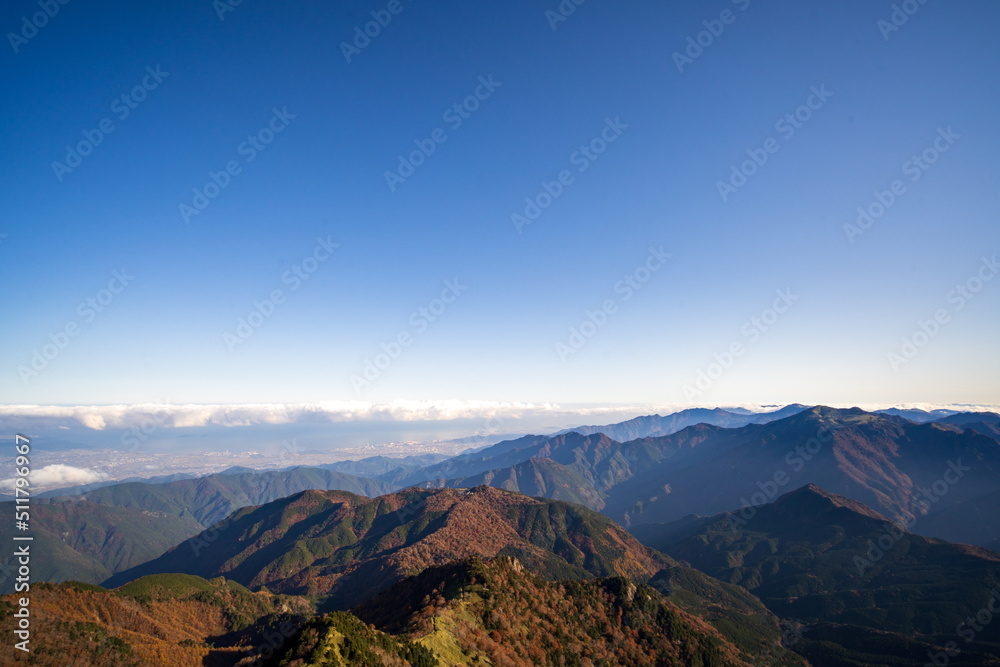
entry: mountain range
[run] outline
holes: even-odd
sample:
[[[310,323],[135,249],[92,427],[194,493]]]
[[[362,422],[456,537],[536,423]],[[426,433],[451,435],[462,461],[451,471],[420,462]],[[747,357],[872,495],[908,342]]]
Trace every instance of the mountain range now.
[[[987,517],[996,505],[995,491],[1000,490],[1000,447],[996,439],[973,428],[933,422],[919,424],[896,416],[815,406],[778,420],[731,429],[697,423],[671,435],[619,442],[602,433],[584,435],[574,432],[551,436],[527,436],[428,467],[403,481],[429,487],[463,488],[482,484],[585,504],[626,525],[677,520],[689,514],[712,514],[742,505],[766,503],[791,488],[813,483],[869,505],[892,518],[918,517],[914,530],[940,531],[929,519],[963,503],[963,517],[973,508]],[[987,521],[951,521],[949,538],[983,545],[1000,537],[1000,529]]]
[[[633,527],[639,541],[601,515],[580,506],[492,489],[410,491],[369,499],[342,492],[311,491],[236,513],[223,525],[105,583],[114,591],[83,584],[42,585],[41,590],[47,621],[43,655],[64,644],[95,658],[92,664],[140,664],[136,656],[157,664],[250,664],[253,654],[274,664],[468,665],[473,664],[564,665],[571,655],[599,664],[788,664],[847,665],[916,664],[962,642],[954,664],[1000,665],[1000,627],[982,621],[994,595],[1000,603],[1000,553],[910,534],[863,504],[808,485],[759,508],[741,508],[715,516]],[[102,609],[99,622],[81,620],[75,609]],[[122,605],[122,599],[139,601],[139,617]],[[151,629],[164,622],[172,629],[165,633]],[[284,618],[286,631],[273,630]]]
[[[777,410],[759,413],[727,410],[720,408],[691,408],[664,416],[657,415],[643,416],[615,424],[603,425],[578,426],[560,431],[556,435],[572,432],[588,435],[602,433],[615,440],[622,442],[637,439],[670,435],[690,426],[705,424],[727,428],[736,428],[750,424],[763,424],[794,415],[809,407],[801,404],[791,404]]]
[[[1000,626],[992,620],[1000,595],[1000,444],[995,433],[1000,417],[991,413],[899,414],[795,405],[765,415],[722,411],[642,418],[616,425],[517,438],[442,460],[440,456],[372,459],[262,473],[239,469],[199,478],[122,483],[37,501],[32,510],[34,580],[84,582],[34,585],[46,619],[38,664],[57,664],[69,646],[89,664],[460,665],[487,664],[813,664],[817,665],[1000,664]],[[686,423],[702,418],[731,424]]]
[[[395,459],[376,457],[309,468],[261,472],[237,469],[199,478],[108,485],[77,496],[66,495],[40,499],[36,526],[51,544],[41,565],[49,581],[60,581],[72,573],[92,583],[158,555],[171,545],[217,523],[239,508],[263,504],[307,489],[343,490],[373,498],[414,484],[427,488],[470,488],[483,485],[585,505],[626,526],[672,521],[690,514],[710,515],[736,506],[768,502],[789,489],[811,482],[869,505],[893,519],[916,515],[911,529],[920,534],[995,548],[1000,538],[999,446],[989,427],[1000,423],[1000,416],[990,413],[953,413],[919,424],[890,414],[794,405],[759,416],[715,410],[686,411],[670,422],[675,426],[691,418],[755,420],[767,422],[728,428],[699,423],[668,435],[620,442],[603,433],[630,430],[639,422],[663,424],[665,418],[655,416],[592,429],[598,432],[525,436],[441,461],[439,455]],[[102,505],[101,513],[53,508],[82,501],[81,508]],[[959,479],[949,461],[963,474]]]

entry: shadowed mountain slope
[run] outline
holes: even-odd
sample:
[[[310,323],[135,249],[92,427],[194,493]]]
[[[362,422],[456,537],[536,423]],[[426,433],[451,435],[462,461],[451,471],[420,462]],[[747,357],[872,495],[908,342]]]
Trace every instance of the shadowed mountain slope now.
[[[461,557],[507,555],[516,557],[537,575],[551,579],[573,579],[617,575],[644,581],[671,561],[638,543],[631,535],[602,515],[580,506],[551,500],[533,498],[488,487],[469,490],[411,490],[370,499],[343,492],[309,491],[259,507],[242,509],[217,526],[181,544],[154,560],[110,578],[108,585],[116,585],[142,575],[164,572],[183,572],[207,577],[224,576],[251,587],[265,586],[276,592],[326,596],[326,604],[343,610],[408,575]]]
[[[202,526],[193,519],[137,509],[100,505],[83,500],[38,505],[31,507],[31,534],[34,538],[31,564],[33,581],[61,582],[73,579],[89,583],[99,583],[114,573],[140,564],[158,556],[174,545],[201,530]],[[15,557],[11,548],[0,557],[5,572],[15,570]],[[10,545],[14,527],[11,521],[4,523],[0,533],[0,539]],[[14,577],[3,577],[0,583],[0,593],[13,593]],[[15,503],[0,503],[0,512],[13,518]]]
[[[963,664],[990,664],[987,655],[1000,656],[1000,625],[994,624],[970,633],[968,621],[1000,594],[1000,555],[980,548],[929,539],[902,531],[874,511],[853,501],[810,485],[784,495],[771,504],[705,518],[689,518],[674,524],[636,526],[632,531],[644,542],[718,579],[745,587],[781,618],[804,624],[804,634],[794,648],[812,661],[836,655],[838,660],[821,664],[865,664],[875,656],[920,661],[951,641],[962,643]]]

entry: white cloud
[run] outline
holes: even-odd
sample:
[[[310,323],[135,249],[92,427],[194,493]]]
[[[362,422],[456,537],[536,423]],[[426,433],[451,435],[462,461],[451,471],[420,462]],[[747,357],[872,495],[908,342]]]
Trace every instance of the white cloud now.
[[[103,430],[107,424],[101,415],[91,414],[82,415],[82,422],[84,426],[96,430]]]
[[[516,420],[541,419],[572,423],[603,423],[656,413],[664,415],[691,407],[743,407],[757,411],[775,409],[775,406],[750,405],[728,406],[677,404],[660,404],[584,407],[543,403],[454,400],[405,400],[377,403],[358,401],[335,401],[283,404],[217,404],[213,405],[156,403],[103,406],[54,406],[16,405],[0,406],[0,425],[6,429],[85,428],[92,429],[149,427],[180,428],[211,426],[231,427],[264,424],[290,424],[304,422],[405,421],[446,421],[460,419],[501,420],[514,429]],[[892,407],[948,408],[960,411],[998,411],[997,405],[891,404],[867,404],[858,406],[870,410]],[[854,407],[846,404],[831,407]]]
[[[164,403],[102,406],[53,406],[19,405],[0,406],[0,424],[7,428],[32,427],[44,428],[81,426],[95,430],[110,428],[131,428],[152,423],[165,427],[246,426],[261,424],[288,424],[306,421],[348,422],[355,421],[440,421],[458,419],[486,419],[502,415],[514,418],[524,415],[558,414],[566,412],[553,404],[453,400],[433,401],[409,401],[401,400],[384,403],[349,401],[285,404],[176,405]]]
[[[59,464],[53,464],[30,472],[29,479],[32,490],[55,488],[98,482],[105,480],[108,476],[104,473],[88,469]],[[14,490],[16,477],[0,481],[0,488]]]

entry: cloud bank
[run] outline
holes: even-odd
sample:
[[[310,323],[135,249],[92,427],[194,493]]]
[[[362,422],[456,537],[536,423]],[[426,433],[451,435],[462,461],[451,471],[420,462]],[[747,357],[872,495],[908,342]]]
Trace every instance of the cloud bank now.
[[[154,425],[165,428],[183,428],[212,426],[231,427],[322,422],[390,421],[402,422],[471,419],[508,422],[536,418],[583,423],[606,423],[601,419],[618,421],[639,415],[666,414],[693,407],[736,407],[759,411],[773,410],[781,406],[756,404],[730,405],[657,404],[587,407],[560,406],[554,403],[454,400],[395,401],[378,403],[359,401],[332,401],[309,403],[208,404],[182,404],[156,403],[96,406],[60,406],[14,405],[0,406],[0,427],[6,429],[85,428],[99,431],[110,428],[126,429]],[[856,406],[868,410],[894,407],[930,410],[942,408],[960,411],[999,411],[997,405],[939,404],[865,404]],[[836,404],[831,407],[854,407]]]
[[[214,426],[229,427],[310,422],[397,421],[443,421],[461,419],[513,418],[549,414],[560,414],[566,412],[553,404],[452,400],[430,401],[413,401],[399,400],[385,403],[375,403],[359,401],[339,401],[287,404],[184,404],[154,403],[127,405],[89,406],[56,406],[16,405],[0,406],[0,424],[8,429],[35,426],[40,428],[69,427],[84,427],[99,431],[108,428],[134,428],[152,423],[167,428]]]

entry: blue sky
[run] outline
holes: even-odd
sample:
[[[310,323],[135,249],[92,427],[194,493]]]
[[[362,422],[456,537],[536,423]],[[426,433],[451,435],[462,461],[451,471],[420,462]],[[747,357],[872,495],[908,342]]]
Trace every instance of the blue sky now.
[[[11,40],[40,9],[37,2],[11,1],[0,10],[2,88],[0,252],[5,322],[0,401],[8,404],[211,403],[470,399],[584,404],[695,403],[998,402],[1000,285],[990,262],[1000,248],[1000,131],[997,127],[1000,6],[984,2],[928,2],[891,33],[878,27],[893,14],[892,2],[585,2],[553,29],[547,14],[559,3],[407,3],[348,63],[341,46],[391,3],[243,2],[223,18],[208,0],[162,9],[131,3],[67,3],[29,38]],[[445,137],[409,176],[390,189],[385,174],[437,131]],[[844,229],[898,179],[903,190],[860,236]],[[567,185],[529,226],[511,221],[536,197],[564,173]],[[103,124],[114,126],[71,172],[52,166]],[[750,152],[768,159],[723,201],[718,187]],[[212,174],[226,184],[198,215],[182,215]],[[277,291],[281,300],[246,338],[237,327]],[[673,55],[718,28],[700,54],[679,71]],[[935,162],[915,171],[905,163],[927,149]],[[460,126],[446,112],[472,95]],[[602,152],[591,160],[576,152],[593,141]],[[775,123],[799,111],[793,134]],[[296,283],[295,265],[316,269]],[[971,279],[972,299],[953,291]],[[248,136],[271,142],[251,150]]]

